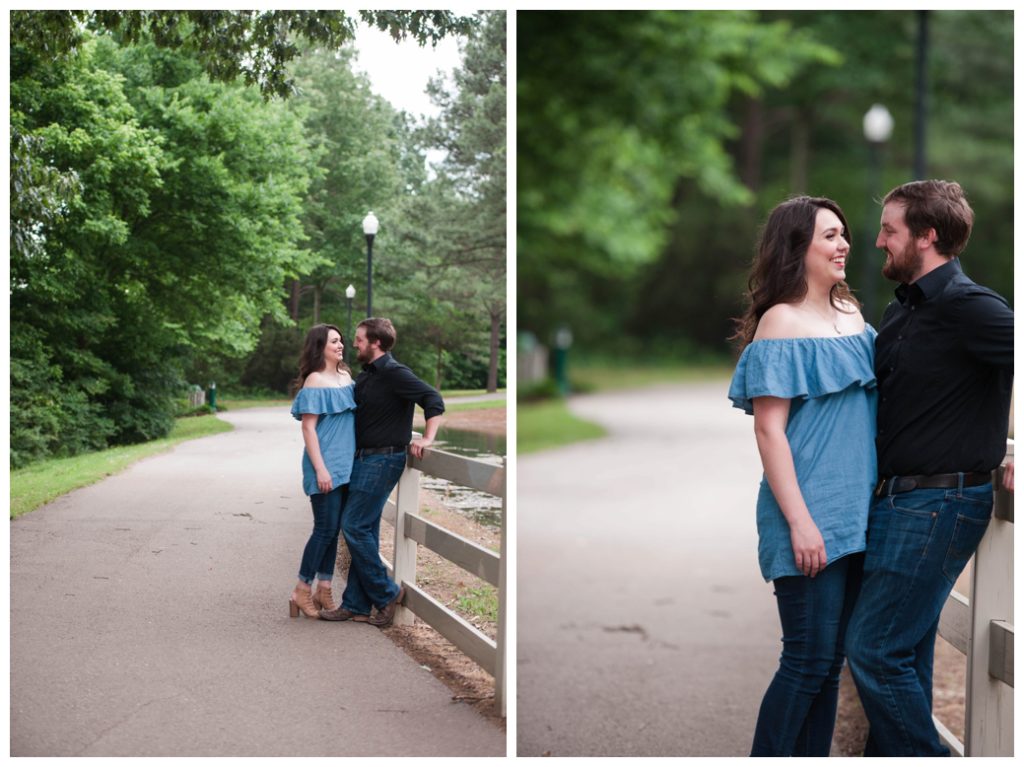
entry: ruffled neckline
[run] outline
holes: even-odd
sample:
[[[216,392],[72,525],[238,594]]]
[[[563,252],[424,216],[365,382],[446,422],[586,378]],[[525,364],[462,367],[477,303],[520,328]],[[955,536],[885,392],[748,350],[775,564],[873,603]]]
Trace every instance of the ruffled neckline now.
[[[877,387],[873,366],[874,339],[878,333],[869,325],[861,332],[853,335],[763,339],[751,343],[743,350],[731,383],[728,395],[734,406],[749,414],[753,412],[753,399],[759,396],[770,396],[789,399],[810,399],[841,392],[855,385],[869,390]]]
[[[786,343],[787,342],[810,342],[859,339],[867,334],[873,340],[877,333],[871,325],[866,323],[864,329],[858,333],[854,334],[823,336],[793,337],[757,339],[748,344],[747,349],[756,344],[776,342]],[[744,349],[744,354],[746,353],[746,349]]]

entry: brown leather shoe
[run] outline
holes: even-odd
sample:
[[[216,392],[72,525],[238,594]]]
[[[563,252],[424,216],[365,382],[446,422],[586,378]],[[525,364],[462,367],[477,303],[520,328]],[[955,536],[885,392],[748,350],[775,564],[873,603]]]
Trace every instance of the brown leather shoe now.
[[[397,596],[383,608],[378,609],[376,613],[369,618],[369,622],[373,625],[380,627],[386,627],[392,623],[397,606],[403,601],[405,594],[404,586],[401,586]]]
[[[342,621],[351,620],[354,622],[363,622],[365,623],[370,621],[370,616],[361,614],[356,614],[340,606],[332,610],[321,610],[319,613],[320,618],[329,621]]]

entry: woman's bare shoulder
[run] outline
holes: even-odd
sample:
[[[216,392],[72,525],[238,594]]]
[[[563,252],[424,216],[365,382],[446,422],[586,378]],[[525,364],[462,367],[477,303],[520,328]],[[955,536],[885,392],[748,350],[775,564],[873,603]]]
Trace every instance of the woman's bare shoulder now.
[[[753,340],[760,340],[798,337],[806,335],[805,320],[804,316],[794,305],[786,303],[779,303],[766,310],[759,321]]]
[[[325,388],[332,385],[330,381],[320,372],[313,372],[304,380],[303,388]]]

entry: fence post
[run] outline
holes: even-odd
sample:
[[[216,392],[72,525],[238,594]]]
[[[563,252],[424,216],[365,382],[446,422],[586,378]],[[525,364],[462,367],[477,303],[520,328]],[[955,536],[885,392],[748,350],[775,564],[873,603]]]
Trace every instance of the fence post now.
[[[499,550],[500,562],[498,592],[498,617],[496,637],[496,656],[494,674],[496,704],[499,708],[501,717],[506,717],[506,689],[507,676],[506,672],[507,660],[506,651],[507,643],[507,569],[508,565],[507,536],[507,457],[503,459],[504,479],[501,491],[502,497],[501,526]]]
[[[417,514],[419,509],[419,488],[421,471],[412,468],[408,463],[401,476],[397,487],[396,514],[394,529],[394,579],[400,586],[404,583],[412,585],[416,584],[417,548],[416,541],[405,536],[405,514]],[[395,614],[394,621],[395,625],[411,625],[415,619],[415,613],[400,605]]]
[[[970,600],[972,628],[967,653],[965,756],[1013,756],[1013,688],[989,674],[994,633],[993,620],[1013,624],[1013,522],[994,516],[975,554]],[[997,484],[994,489],[999,498],[995,506],[1013,502],[1013,497]],[[1013,444],[1010,440],[1007,454],[1008,460],[1013,461]],[[997,471],[994,476],[1001,477],[1001,472]]]

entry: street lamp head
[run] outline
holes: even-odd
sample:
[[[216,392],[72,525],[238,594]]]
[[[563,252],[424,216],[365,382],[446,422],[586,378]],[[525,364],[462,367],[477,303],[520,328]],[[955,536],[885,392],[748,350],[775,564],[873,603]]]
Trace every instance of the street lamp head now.
[[[890,112],[884,105],[874,104],[865,114],[863,120],[863,128],[864,134],[868,141],[875,143],[885,143],[891,136],[894,125],[894,120]]]
[[[368,237],[374,236],[377,233],[379,224],[378,220],[371,210],[363,220],[362,223],[364,234]]]
[[[356,291],[353,285],[349,284],[345,291],[345,295],[347,299],[351,301],[355,297]]]

